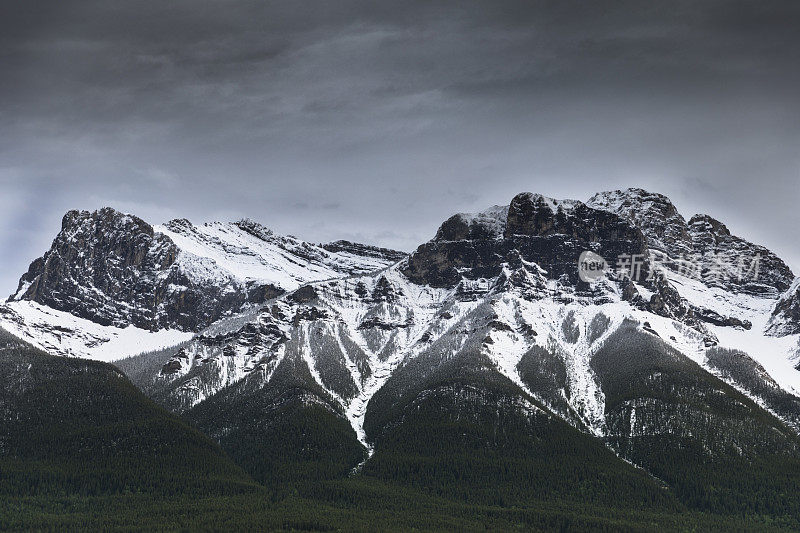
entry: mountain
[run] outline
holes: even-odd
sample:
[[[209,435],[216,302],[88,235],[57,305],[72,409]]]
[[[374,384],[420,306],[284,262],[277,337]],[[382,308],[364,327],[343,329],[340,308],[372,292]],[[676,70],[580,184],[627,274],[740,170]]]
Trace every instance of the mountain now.
[[[44,256],[35,260],[21,278],[18,289],[0,309],[0,325],[54,353],[99,358],[118,357],[166,346],[191,338],[193,333],[225,317],[294,289],[307,282],[361,274],[383,268],[404,257],[403,253],[342,241],[325,245],[314,245],[292,237],[281,236],[250,220],[195,226],[183,218],[155,227],[136,217],[105,208],[95,212],[69,211],[63,218],[61,230]]]
[[[421,479],[418,464],[443,459],[435,453],[443,440],[471,458],[482,445],[495,452],[484,471],[472,464],[474,486],[484,485],[500,457],[515,457],[511,443],[526,442],[520,459],[552,456],[541,444],[564,438],[576,447],[561,446],[558,453],[591,453],[578,447],[585,434],[672,486],[685,503],[722,512],[732,509],[741,496],[727,472],[747,470],[760,480],[754,460],[796,472],[800,377],[791,358],[798,336],[771,337],[765,331],[778,295],[794,275],[783,262],[760,247],[716,229],[685,222],[666,198],[634,190],[606,194],[640,214],[634,218],[607,202],[560,201],[529,193],[517,195],[507,207],[495,207],[476,215],[458,214],[445,221],[435,236],[400,263],[376,273],[311,284],[276,299],[259,312],[218,323],[169,356],[161,352],[161,370],[136,379],[161,404],[182,413],[219,442],[260,481],[286,480],[266,467],[281,456],[294,465],[306,464],[293,441],[287,449],[259,446],[264,442],[291,443],[285,421],[308,420],[304,441],[311,456],[332,459],[325,472],[354,468],[383,479],[406,476],[414,486],[433,490],[443,472]],[[719,234],[714,249],[725,261],[735,258],[726,248],[763,254],[763,279],[704,278],[702,266],[695,276],[682,267],[691,257],[706,260],[710,230]],[[586,249],[610,259],[635,255],[644,257],[638,281],[612,270],[596,282],[583,282],[578,275],[577,257]],[[766,465],[776,490],[785,491],[791,479]],[[690,469],[711,461],[705,481],[694,480]],[[542,464],[503,466],[532,477]],[[666,223],[679,224],[670,240],[652,229]],[[504,494],[506,501],[522,501],[532,493]],[[688,466],[669,473],[666,465],[674,459]],[[711,495],[710,480],[724,487],[721,494]],[[518,486],[519,480],[509,476],[502,487]],[[338,452],[320,455],[325,443]],[[662,238],[652,249],[653,234]]]
[[[33,339],[63,352],[93,351],[96,331],[145,331],[162,337],[116,363],[145,394],[210,436],[258,483],[320,496],[323,486],[346,500],[355,484],[379,485],[447,501],[499,508],[562,505],[672,515],[732,517],[800,528],[800,497],[794,487],[800,468],[800,383],[795,274],[771,251],[731,234],[724,224],[704,214],[685,219],[667,197],[638,189],[600,193],[585,202],[520,193],[507,205],[447,218],[431,240],[407,255],[340,241],[320,246],[274,235],[250,222],[196,227],[180,220],[136,234],[137,222],[125,221],[117,238],[91,230],[78,240],[63,230],[56,242],[79,242],[74,251],[59,244],[23,277],[20,288],[0,316]],[[166,289],[163,305],[142,309],[141,302],[179,274],[181,289]],[[106,305],[80,305],[88,286]],[[39,315],[51,316],[52,330],[40,326]],[[586,276],[587,257],[601,268]],[[67,335],[56,329],[70,319]]]

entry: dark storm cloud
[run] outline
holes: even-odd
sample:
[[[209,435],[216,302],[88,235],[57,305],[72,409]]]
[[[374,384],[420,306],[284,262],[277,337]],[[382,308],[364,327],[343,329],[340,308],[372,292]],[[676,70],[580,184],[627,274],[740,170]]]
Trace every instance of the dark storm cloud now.
[[[5,2],[0,19],[0,252],[4,261],[0,292],[7,292],[27,262],[47,247],[65,210],[110,204],[157,222],[177,215],[197,220],[251,216],[279,230],[313,240],[352,238],[408,249],[431,236],[439,222],[453,212],[504,203],[522,189],[582,199],[599,190],[636,185],[668,193],[687,217],[700,209],[725,220],[734,232],[772,247],[800,269],[800,255],[795,240],[800,219],[800,102],[800,3],[715,1],[553,2],[278,2],[215,0],[75,1]]]

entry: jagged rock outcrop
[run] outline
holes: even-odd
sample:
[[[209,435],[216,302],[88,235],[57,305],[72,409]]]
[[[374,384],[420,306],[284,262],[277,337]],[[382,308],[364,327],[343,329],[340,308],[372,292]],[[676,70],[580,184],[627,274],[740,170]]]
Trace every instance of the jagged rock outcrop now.
[[[767,334],[775,336],[784,336],[800,333],[800,276],[792,284],[788,290],[778,299],[772,312],[766,330]]]
[[[134,271],[147,270],[166,270],[174,264],[179,250],[171,240],[160,234],[156,234],[151,226],[137,217],[121,214],[108,207],[92,213],[85,211],[70,211],[63,217],[61,230],[54,240],[50,250],[42,257],[35,260],[20,280],[18,289],[12,299],[32,299],[58,308],[69,307],[69,299],[75,305],[80,303],[78,296],[92,296],[75,293],[84,288],[80,282],[91,276],[91,286],[110,295],[126,296],[136,289],[131,284]],[[63,296],[63,300],[56,299],[54,293]]]
[[[289,339],[277,322],[268,318],[246,324],[237,330],[225,332],[217,335],[205,334],[197,336],[194,340],[167,360],[149,387],[155,399],[172,410],[181,412],[225,387],[242,379],[246,374],[257,373],[267,376],[275,369],[282,357],[282,348]]]
[[[179,250],[171,240],[137,217],[122,214],[108,207],[92,213],[85,211],[70,211],[63,218],[61,230],[47,253],[32,263],[27,273],[21,277],[19,289],[11,300],[31,300],[106,325],[124,326],[130,324],[147,329],[158,329],[162,323],[176,322],[175,326],[192,327],[197,324],[180,317],[200,299],[184,293],[178,298],[173,298],[172,286],[185,286],[188,280],[174,268]]]
[[[616,213],[642,230],[647,239],[649,248],[667,253],[670,257],[679,257],[692,252],[692,245],[686,222],[669,198],[661,194],[650,192],[640,188],[628,188],[630,189],[602,192],[595,195],[586,203],[591,207]]]
[[[420,246],[406,261],[402,271],[413,281],[438,287],[454,287],[464,278],[472,280],[499,276],[505,264],[515,268],[526,262],[535,263],[548,279],[559,280],[577,286],[579,282],[577,266],[578,258],[583,251],[590,250],[613,261],[620,256],[645,256],[647,250],[642,232],[618,216],[603,210],[594,209],[578,201],[557,201],[537,194],[521,193],[513,199],[507,210],[498,208],[476,215],[456,215],[444,223],[433,240]],[[647,265],[642,265],[642,275],[647,276]]]
[[[743,320],[735,317],[723,315],[713,310],[701,307],[695,307],[693,310],[695,316],[700,320],[704,322],[719,326],[727,327],[731,327],[739,329],[748,330],[752,328],[752,322],[748,320]]]
[[[351,254],[361,257],[372,257],[386,261],[389,263],[395,263],[405,258],[408,254],[404,252],[376,246],[362,244],[344,240],[339,240],[323,244],[322,243],[321,247],[331,252],[342,253],[342,252]]]

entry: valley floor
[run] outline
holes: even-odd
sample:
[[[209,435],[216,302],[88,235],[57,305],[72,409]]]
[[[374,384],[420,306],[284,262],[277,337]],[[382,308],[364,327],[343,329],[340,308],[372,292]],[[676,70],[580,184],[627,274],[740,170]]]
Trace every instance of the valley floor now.
[[[143,494],[122,494],[114,496],[44,496],[3,498],[0,502],[0,530],[117,530],[186,531],[209,530],[242,531],[454,531],[500,530],[512,531],[798,531],[800,521],[756,516],[723,516],[693,512],[653,512],[624,509],[602,508],[576,504],[544,502],[525,506],[479,505],[432,496],[412,489],[400,488],[363,476],[341,481],[325,482],[306,487],[297,487],[277,493],[264,490],[229,496],[203,497],[181,496],[166,498]]]

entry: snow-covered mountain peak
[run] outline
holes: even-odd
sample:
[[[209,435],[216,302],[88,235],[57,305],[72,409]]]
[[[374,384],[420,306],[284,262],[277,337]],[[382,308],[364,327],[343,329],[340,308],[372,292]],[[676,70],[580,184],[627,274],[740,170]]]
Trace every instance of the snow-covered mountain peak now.
[[[271,428],[289,428],[303,450],[309,436],[327,446],[332,435],[341,434],[377,460],[400,432],[430,427],[431,444],[440,445],[439,432],[464,421],[454,438],[487,437],[475,428],[505,434],[507,428],[557,428],[572,441],[592,439],[645,468],[628,453],[642,442],[647,450],[665,436],[668,458],[677,444],[702,453],[701,462],[724,453],[750,458],[759,455],[762,442],[773,437],[777,450],[793,444],[800,425],[800,371],[796,370],[800,335],[800,278],[778,299],[774,296],[789,274],[768,250],[733,236],[722,223],[704,215],[685,221],[666,197],[638,189],[599,194],[587,203],[522,193],[503,206],[447,218],[433,239],[406,254],[346,241],[318,245],[278,234],[251,220],[197,224],[178,218],[155,228],[138,218],[108,210],[69,213],[53,247],[31,266],[16,297],[0,307],[0,326],[52,353],[112,360],[149,396],[235,449],[245,442],[260,456],[288,433],[275,434]],[[761,257],[764,277],[742,281],[734,276],[740,258]],[[597,278],[578,276],[587,250],[607,259]],[[623,275],[620,258],[641,259],[639,277]],[[686,263],[700,265],[699,272],[683,269]]]
[[[233,223],[217,222],[195,225],[185,219],[174,219],[162,225],[152,226],[138,217],[107,208],[94,211],[70,211],[64,216],[61,230],[46,253],[32,263],[27,273],[22,276],[18,289],[5,305],[9,328],[33,341],[42,328],[52,331],[61,327],[57,314],[40,314],[34,324],[25,323],[24,317],[30,315],[22,304],[27,300],[104,326],[123,328],[133,326],[145,331],[176,329],[189,332],[197,331],[224,317],[297,288],[308,282],[361,274],[385,268],[398,260],[397,253],[354,244],[346,249],[332,250],[291,237],[280,236],[254,221],[244,220]],[[96,351],[87,347],[82,353],[72,342],[63,352],[94,357]],[[71,326],[64,325],[64,336],[79,335]],[[54,323],[45,324],[49,316]]]
[[[506,206],[495,206],[475,214],[458,214],[446,219],[433,239],[410,255],[346,241],[318,245],[278,234],[251,220],[198,224],[177,218],[158,227],[111,210],[71,212],[52,249],[31,267],[21,294],[39,294],[43,300],[22,296],[0,307],[0,325],[56,353],[106,358],[124,356],[130,345],[152,348],[171,341],[184,343],[159,363],[160,372],[154,378],[159,400],[176,409],[189,409],[233,385],[254,390],[299,386],[348,418],[363,444],[369,445],[365,421],[368,406],[379,392],[412,390],[421,377],[459,372],[471,365],[497,372],[577,427],[596,434],[606,431],[603,394],[591,360],[607,338],[623,325],[660,340],[710,371],[706,351],[715,345],[743,350],[759,363],[765,375],[787,391],[800,387],[789,352],[797,347],[796,314],[797,282],[785,294],[770,319],[778,289],[788,274],[769,251],[734,236],[719,222],[703,215],[686,222],[666,197],[638,189],[599,194],[587,203],[522,192]],[[578,276],[578,259],[585,250],[594,252],[614,264],[619,257],[642,257],[642,279],[627,279],[614,270],[589,283]],[[740,258],[759,253],[766,266],[761,284],[733,279]],[[701,270],[697,276],[682,269],[685,260],[709,266],[713,259],[723,270]]]
[[[695,215],[687,222],[667,197],[663,195],[634,188],[630,189],[598,193],[589,200],[588,205],[617,214],[641,230],[645,236],[652,260],[662,267],[699,280],[709,287],[719,286],[733,292],[751,293],[768,298],[775,298],[789,287],[794,277],[788,266],[770,250],[733,235],[723,223],[708,215]]]
[[[591,207],[614,213],[628,220],[643,231],[646,237],[650,248],[664,252],[673,257],[677,257],[691,252],[691,242],[686,222],[669,198],[662,194],[650,192],[640,188],[628,188],[630,189],[601,192],[591,197],[587,204]]]

